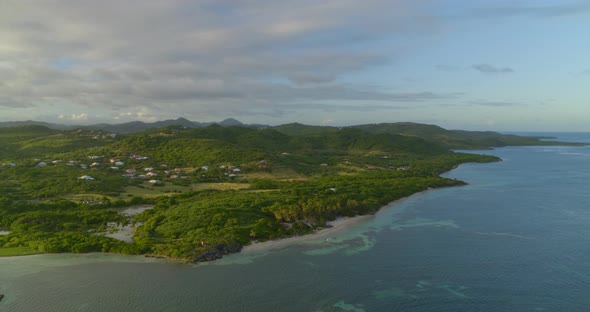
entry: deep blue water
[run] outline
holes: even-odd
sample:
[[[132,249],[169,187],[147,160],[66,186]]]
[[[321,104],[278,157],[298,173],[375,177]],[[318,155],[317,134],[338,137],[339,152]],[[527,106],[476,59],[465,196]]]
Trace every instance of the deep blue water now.
[[[254,252],[227,257],[218,262],[202,265],[183,265],[143,258],[111,255],[48,255],[8,258],[0,258],[0,292],[7,296],[0,304],[0,311],[590,311],[590,147],[508,147],[484,152],[502,157],[504,162],[487,164],[466,164],[445,175],[466,181],[469,186],[436,190],[416,195],[382,210],[372,218],[336,234],[333,240],[321,239],[269,252]],[[590,142],[590,134],[556,134],[561,139]]]

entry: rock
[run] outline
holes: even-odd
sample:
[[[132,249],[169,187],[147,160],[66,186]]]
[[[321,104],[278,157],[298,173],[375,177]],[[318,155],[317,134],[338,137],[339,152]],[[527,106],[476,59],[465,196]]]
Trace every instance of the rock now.
[[[213,248],[203,252],[192,259],[191,258],[191,262],[200,262],[211,261],[219,259],[226,255],[231,253],[235,253],[241,251],[242,247],[240,244],[234,242],[228,245],[226,244],[220,244],[213,246]]]

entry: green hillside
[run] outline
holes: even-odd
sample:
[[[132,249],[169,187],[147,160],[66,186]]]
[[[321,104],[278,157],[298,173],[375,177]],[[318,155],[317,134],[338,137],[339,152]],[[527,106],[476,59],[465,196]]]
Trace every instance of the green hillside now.
[[[0,236],[0,254],[47,252],[114,252],[130,254],[148,254],[187,261],[207,261],[235,252],[248,243],[311,232],[337,217],[373,213],[389,202],[429,188],[462,185],[462,181],[440,178],[440,174],[461,163],[498,161],[495,157],[451,152],[448,148],[476,148],[517,144],[552,144],[529,138],[502,135],[497,133],[449,131],[436,126],[403,123],[371,125],[340,128],[309,126],[294,124],[262,129],[215,125],[199,128],[176,126],[147,130],[138,134],[116,135],[103,130],[52,130],[42,126],[29,126],[0,129],[0,231],[11,232]],[[113,229],[113,224],[124,224],[139,222],[131,244],[103,235]],[[118,207],[134,206],[140,204],[150,204],[155,206],[132,218],[117,212]]]

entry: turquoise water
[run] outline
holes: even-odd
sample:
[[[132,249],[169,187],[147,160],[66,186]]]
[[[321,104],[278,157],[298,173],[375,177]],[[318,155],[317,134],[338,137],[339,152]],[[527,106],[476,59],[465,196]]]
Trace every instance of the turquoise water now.
[[[435,190],[413,196],[393,206],[384,208],[372,218],[336,234],[334,238],[293,245],[271,252],[253,252],[231,256],[217,262],[200,265],[183,265],[152,259],[97,254],[87,255],[46,255],[10,258],[0,258],[0,293],[7,295],[0,303],[1,311],[589,311],[590,304],[590,147],[511,147],[484,152],[502,157],[504,162],[489,164],[467,164],[445,175],[467,181],[469,186]],[[590,141],[590,134],[576,134],[571,140]]]

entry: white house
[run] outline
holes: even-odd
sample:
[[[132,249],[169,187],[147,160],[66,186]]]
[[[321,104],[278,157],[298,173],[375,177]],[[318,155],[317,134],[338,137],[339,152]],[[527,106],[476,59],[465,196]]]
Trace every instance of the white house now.
[[[92,177],[87,175],[83,175],[85,176],[81,176],[79,179],[88,181],[92,180],[96,180]]]
[[[37,167],[43,167],[47,166],[47,163],[43,162],[39,162],[36,166]]]

